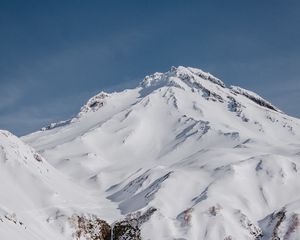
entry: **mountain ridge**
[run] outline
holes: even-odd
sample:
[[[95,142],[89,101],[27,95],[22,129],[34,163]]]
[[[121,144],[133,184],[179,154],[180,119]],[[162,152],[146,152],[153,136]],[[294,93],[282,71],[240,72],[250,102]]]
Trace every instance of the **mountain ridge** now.
[[[193,83],[193,80],[197,77],[215,84],[225,89],[226,87],[225,83],[216,77],[209,73],[196,68],[180,66],[176,67],[172,66],[170,70],[164,73],[160,72],[155,73],[147,76],[138,84],[137,88],[140,87],[142,88],[141,92],[146,93],[148,89],[165,86],[171,86],[180,87],[183,82],[188,82],[191,87],[194,84],[203,89],[204,94],[210,95],[210,94],[214,95],[214,92],[206,88],[200,84],[199,86],[199,81],[195,80]],[[88,100],[85,105],[82,106],[79,112],[75,117],[68,120],[62,121],[56,123],[52,123],[47,126],[42,128],[41,130],[47,130],[67,124],[81,117],[85,113],[89,111],[95,111],[103,105],[105,101],[105,98],[111,96],[113,93],[110,94],[102,91]],[[242,95],[248,98],[259,105],[270,109],[278,112],[282,112],[282,111],[263,98],[257,94],[251,91],[235,86],[229,86],[228,89],[230,89],[233,94],[237,94]],[[172,79],[173,77],[178,77],[177,82]],[[215,95],[217,98],[219,97],[216,93]]]

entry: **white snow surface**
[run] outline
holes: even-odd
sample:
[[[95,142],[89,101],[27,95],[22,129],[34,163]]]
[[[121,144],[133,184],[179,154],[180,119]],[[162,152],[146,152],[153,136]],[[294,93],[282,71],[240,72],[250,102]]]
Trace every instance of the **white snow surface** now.
[[[198,69],[180,66],[171,68],[167,73],[156,73],[146,77],[136,88],[107,94],[102,92],[89,100],[76,117],[68,121],[55,124],[19,139],[6,131],[0,131],[0,177],[1,181],[0,216],[0,239],[73,239],[72,229],[67,220],[74,214],[94,214],[111,224],[129,214],[155,207],[156,211],[149,221],[142,225],[142,239],[203,240],[300,239],[300,120],[286,115],[273,105],[256,94],[238,87],[228,87],[219,79]]]

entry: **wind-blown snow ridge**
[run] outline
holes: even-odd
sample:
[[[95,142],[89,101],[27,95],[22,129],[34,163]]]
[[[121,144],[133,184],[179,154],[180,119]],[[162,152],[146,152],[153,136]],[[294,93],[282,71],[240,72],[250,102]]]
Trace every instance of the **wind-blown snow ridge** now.
[[[164,73],[157,72],[151,75],[146,76],[139,85],[142,89],[140,91],[141,95],[146,95],[157,89],[164,87],[175,87],[187,90],[196,91],[201,90],[204,98],[209,99],[214,101],[225,102],[225,98],[222,98],[223,93],[227,91],[227,98],[229,98],[233,101],[236,101],[234,97],[238,94],[244,96],[261,106],[280,113],[282,111],[258,95],[248,90],[246,90],[240,87],[232,86],[226,89],[226,85],[219,79],[211,74],[196,68],[179,66],[180,67],[173,67],[168,71]],[[43,131],[63,126],[70,123],[78,120],[78,118],[85,116],[89,112],[94,112],[101,108],[107,102],[107,98],[111,96],[109,93],[101,92],[90,99],[87,102],[80,110],[76,117],[72,119],[55,123],[51,123],[49,126],[42,128]]]
[[[198,69],[180,66],[174,67],[164,73],[155,73],[148,76],[135,88],[109,94],[101,93],[90,99],[81,109],[76,117],[56,127],[26,135],[21,139],[38,151],[33,150],[32,162],[39,166],[46,166],[54,176],[39,174],[34,167],[30,167],[30,174],[37,176],[37,181],[28,182],[35,186],[36,182],[41,182],[40,192],[47,192],[39,205],[46,203],[50,210],[46,210],[36,207],[43,217],[36,219],[33,215],[29,215],[48,231],[64,239],[80,238],[87,239],[100,234],[96,222],[101,223],[107,229],[114,226],[126,230],[126,239],[234,240],[273,240],[277,239],[294,240],[300,239],[300,226],[299,222],[300,206],[300,170],[300,120],[286,115],[270,103],[256,94],[238,87],[228,87],[219,79]],[[8,192],[8,198],[0,201],[0,208],[6,214],[17,206],[11,206],[8,199],[13,198]],[[10,143],[3,146],[2,158],[8,152],[20,152],[20,160],[25,153],[17,148],[10,148]],[[16,139],[11,144],[26,146],[20,141]],[[44,178],[48,178],[49,185],[43,186]],[[13,172],[8,172],[7,176],[13,181]],[[68,189],[71,193],[63,194],[63,189]],[[72,224],[68,225],[70,215]],[[109,221],[108,225],[101,220]]]
[[[206,80],[217,85],[221,86],[222,88],[226,88],[226,85],[219,79],[209,73],[204,72],[199,69],[188,67],[178,66],[180,67],[172,67],[169,72],[163,73],[155,73],[152,75],[146,76],[144,80],[139,84],[143,87],[153,87],[157,86],[160,87],[165,86],[173,86],[182,87],[181,83],[178,80],[182,81],[191,87],[196,87],[201,88],[206,95],[212,95],[217,97],[219,101],[222,101],[221,97],[212,88],[207,88],[201,84],[202,80]],[[248,98],[260,106],[265,107],[278,112],[282,112],[280,110],[269,102],[258,95],[248,90],[246,90],[240,87],[235,86],[231,86],[229,88],[234,95],[239,94],[244,96]]]
[[[257,94],[251,91],[243,89],[243,88],[235,86],[231,86],[230,89],[235,93],[243,95],[260,105],[276,111],[281,112],[281,110],[280,110],[269,102],[264,99]]]

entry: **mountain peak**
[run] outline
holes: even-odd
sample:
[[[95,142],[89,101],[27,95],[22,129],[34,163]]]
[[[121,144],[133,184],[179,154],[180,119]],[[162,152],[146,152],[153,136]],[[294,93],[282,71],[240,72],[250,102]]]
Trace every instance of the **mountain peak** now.
[[[165,72],[166,73],[156,72],[153,74],[146,76],[142,82],[140,84],[141,86],[146,87],[154,86],[163,84],[163,83],[167,84],[174,83],[173,79],[172,78],[176,77],[181,80],[184,81],[191,79],[200,78],[204,80],[207,80],[218,85],[222,87],[225,87],[225,85],[222,81],[211,74],[207,72],[205,72],[200,69],[190,67],[178,66],[179,67],[172,66],[169,71]]]
[[[242,111],[245,107],[254,103],[259,106],[277,112],[282,113],[279,109],[266,100],[255,93],[244,89],[240,87],[232,86],[228,87],[218,78],[209,73],[196,68],[180,66],[176,67],[172,66],[166,73],[156,72],[145,77],[138,87],[129,92],[134,92],[134,98],[137,102],[144,98],[153,94],[158,91],[165,91],[164,88],[169,89],[165,97],[174,99],[172,100],[176,106],[176,101],[182,102],[186,101],[186,98],[195,98],[194,102],[204,104],[208,107],[213,107],[210,102],[218,102],[222,108],[228,111],[237,110],[235,106],[242,106],[238,111]],[[124,91],[111,94],[102,91],[88,100],[81,108],[79,112],[75,118],[69,120],[56,123],[52,123],[48,126],[41,130],[47,130],[67,125],[85,116],[102,109],[107,105],[110,108],[114,108],[116,101],[124,101],[121,99],[126,98],[128,91]],[[247,119],[245,116],[243,120]]]

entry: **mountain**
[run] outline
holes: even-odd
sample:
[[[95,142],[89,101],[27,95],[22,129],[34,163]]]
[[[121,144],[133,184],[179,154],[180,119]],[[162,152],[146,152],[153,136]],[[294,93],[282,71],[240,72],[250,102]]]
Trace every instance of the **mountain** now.
[[[253,92],[234,86],[228,87],[219,79],[210,74],[198,69],[180,66],[171,68],[167,73],[155,73],[147,77],[135,88],[113,93],[100,93],[90,99],[81,109],[77,116],[69,120],[51,124],[41,130],[18,139],[13,136],[1,139],[2,152],[14,152],[12,145],[24,150],[28,155],[20,151],[20,155],[9,157],[10,162],[20,162],[16,171],[4,164],[1,168],[5,173],[2,181],[14,182],[14,186],[2,188],[7,198],[0,205],[27,219],[29,224],[35,225],[35,234],[45,233],[33,221],[57,236],[50,239],[103,239],[93,235],[89,229],[101,224],[100,229],[106,229],[101,221],[106,221],[111,228],[112,239],[169,239],[186,240],[203,239],[207,240],[262,239],[300,239],[300,191],[300,136],[300,120],[286,115],[274,105]],[[15,198],[10,189],[17,192],[22,189],[14,206],[9,200]],[[23,165],[24,155],[31,164]],[[34,211],[27,211],[29,204]],[[39,164],[41,169],[36,169]]]

